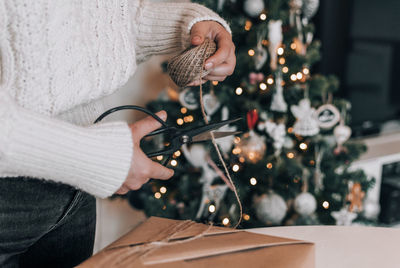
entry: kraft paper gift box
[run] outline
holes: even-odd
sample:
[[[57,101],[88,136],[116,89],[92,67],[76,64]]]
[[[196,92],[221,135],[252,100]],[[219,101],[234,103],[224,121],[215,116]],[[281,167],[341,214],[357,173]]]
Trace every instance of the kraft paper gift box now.
[[[252,233],[246,231],[227,228],[210,226],[190,221],[181,221],[156,217],[152,217],[77,267],[83,268],[88,267],[161,267],[165,268],[174,267],[238,267],[309,268],[315,267],[315,259],[314,244],[310,242]]]

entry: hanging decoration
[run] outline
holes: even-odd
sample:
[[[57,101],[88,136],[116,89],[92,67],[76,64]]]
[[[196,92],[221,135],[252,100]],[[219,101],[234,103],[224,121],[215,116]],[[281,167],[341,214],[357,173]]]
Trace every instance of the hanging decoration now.
[[[216,140],[216,141],[224,155],[227,156],[228,152],[230,152],[232,148],[235,137],[236,136],[233,135],[225,137],[217,139]],[[224,121],[229,119],[229,111],[228,109],[225,105],[222,109],[221,114],[221,121]],[[219,131],[228,131],[228,132],[237,130],[237,126],[235,125],[230,126],[228,125],[224,125],[223,127],[219,128]]]
[[[344,147],[343,146],[344,143],[350,138],[352,131],[350,127],[345,125],[343,120],[341,120],[339,125],[334,128],[334,135],[337,145],[338,146],[334,149],[334,153],[337,154],[339,154],[344,151],[346,151]]]
[[[340,113],[339,111],[334,105],[330,104],[323,104],[317,109],[316,113],[316,117],[318,121],[319,127],[322,129],[330,129],[337,124],[340,120]]]
[[[314,179],[314,188],[316,193],[320,193],[324,188],[323,182],[324,176],[324,175],[321,170],[321,165],[324,154],[324,149],[319,146],[316,146],[315,149],[315,160]]]
[[[260,15],[260,14],[264,9],[264,1],[262,0],[246,0],[243,7],[246,14],[252,17],[256,17]]]
[[[313,214],[316,210],[317,206],[317,202],[315,198],[312,194],[308,192],[308,182],[309,172],[306,171],[306,169],[303,169],[303,176],[302,174],[303,179],[302,192],[298,195],[297,196],[294,201],[294,208],[297,213],[303,217],[309,216]]]
[[[198,108],[199,107],[199,103],[197,97],[196,99],[196,94],[194,90],[193,90],[189,87],[188,87],[184,89],[184,90],[180,92],[179,96],[179,100],[180,104],[190,110],[194,110]]]
[[[277,68],[277,51],[280,46],[281,46],[283,38],[282,29],[282,21],[280,20],[270,20],[268,23],[268,36],[269,44],[268,49],[269,47],[270,61],[270,68],[275,71]]]
[[[212,115],[218,110],[221,104],[220,102],[213,92],[212,90],[209,94],[207,94],[203,95],[204,108],[207,115],[207,119],[210,120]]]
[[[302,24],[300,16],[301,16],[301,9],[303,4],[303,0],[290,0],[289,4],[290,8],[289,15],[289,22],[291,27],[296,28],[296,30],[298,34],[294,41],[296,44],[296,52],[302,55],[305,55],[306,51],[304,43],[303,30]]]
[[[261,124],[259,124],[259,130],[264,130],[265,128],[266,133],[272,138],[273,142],[273,146],[275,150],[275,155],[279,155],[283,146],[285,142],[286,132],[286,126],[282,123],[276,123],[272,121],[266,121],[265,123]]]
[[[245,158],[245,160],[251,163],[256,163],[262,159],[264,155],[266,150],[266,146],[264,138],[256,133],[254,130],[254,128],[258,120],[258,113],[255,109],[247,112],[247,121],[248,127],[250,131],[242,136],[239,143],[238,143],[236,148],[240,152],[239,155]]]
[[[313,136],[319,133],[319,128],[318,123],[314,116],[315,112],[315,109],[311,107],[310,99],[306,98],[300,100],[299,105],[291,105],[291,111],[297,120],[293,127],[293,132],[297,135],[304,136]]]
[[[319,5],[319,0],[303,0],[302,11],[302,19],[303,25],[308,25],[309,21],[316,13],[318,9]]]
[[[266,62],[268,58],[268,53],[266,48],[262,45],[263,39],[264,39],[266,34],[266,30],[265,29],[261,29],[263,30],[258,31],[257,36],[257,46],[255,50],[255,53],[253,57],[255,65],[255,69],[258,71],[259,70],[263,67]]]
[[[270,189],[268,193],[261,196],[258,201],[255,202],[255,207],[256,215],[258,219],[266,224],[273,225],[278,225],[281,223],[287,212],[287,205],[283,198]]]
[[[365,196],[365,192],[363,191],[360,183],[356,182],[357,183],[351,183],[350,186],[351,189],[349,194],[348,194],[346,198],[350,203],[349,207],[349,211],[353,212],[360,212],[362,211],[362,207],[363,199]]]
[[[275,91],[272,97],[271,105],[269,109],[276,112],[280,112],[285,113],[287,110],[287,103],[286,103],[283,95],[282,76],[282,72],[279,70],[276,75],[275,80]]]
[[[265,77],[263,73],[260,72],[260,73],[251,72],[249,75],[249,83],[252,85],[254,85],[263,81]]]
[[[344,207],[339,211],[337,211],[331,212],[331,216],[336,220],[336,225],[346,226],[350,226],[352,223],[357,217],[357,213],[352,212],[350,211],[345,207]]]

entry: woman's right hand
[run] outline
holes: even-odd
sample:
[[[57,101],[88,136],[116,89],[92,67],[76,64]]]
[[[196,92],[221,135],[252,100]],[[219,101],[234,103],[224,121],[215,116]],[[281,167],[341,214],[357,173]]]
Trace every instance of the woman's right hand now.
[[[140,141],[144,136],[161,127],[160,123],[152,117],[149,116],[135,123],[130,125],[133,141],[133,156],[131,162],[131,166],[125,181],[116,193],[117,194],[126,194],[130,190],[137,190],[144,184],[148,182],[150,178],[155,179],[167,180],[173,176],[174,172],[173,170],[165,167],[159,163],[153,161],[149,158],[146,155],[140,148]],[[162,119],[166,121],[167,115],[165,111],[161,111],[156,114]]]

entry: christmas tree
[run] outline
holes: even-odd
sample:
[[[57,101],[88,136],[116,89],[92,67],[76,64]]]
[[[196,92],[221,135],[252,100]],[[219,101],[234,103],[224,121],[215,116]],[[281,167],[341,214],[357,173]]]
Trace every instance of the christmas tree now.
[[[210,123],[228,119],[243,118],[239,123],[224,127],[225,131],[239,130],[242,134],[216,140],[228,166],[243,205],[243,228],[274,225],[317,224],[349,224],[357,217],[362,222],[362,202],[364,195],[373,183],[361,170],[351,170],[350,164],[366,150],[365,145],[348,141],[352,131],[347,125],[350,119],[347,115],[351,106],[347,101],[334,96],[340,82],[333,76],[313,74],[313,66],[320,58],[320,42],[313,38],[314,26],[310,21],[315,14],[319,4],[318,0],[218,0],[198,1],[217,12],[230,23],[237,52],[237,64],[234,74],[221,83],[214,82],[204,85],[204,107]],[[131,192],[128,197],[132,205],[145,211],[149,215],[180,219],[191,219],[199,221],[212,221],[218,224],[233,225],[239,217],[238,203],[228,183],[211,142],[194,144],[176,152],[169,164],[175,169],[175,176],[168,181],[152,181],[139,190]],[[181,89],[167,88],[159,99],[149,104],[149,108],[154,111],[164,109],[169,113],[168,123],[181,128],[189,128],[204,125],[200,107],[198,86]]]

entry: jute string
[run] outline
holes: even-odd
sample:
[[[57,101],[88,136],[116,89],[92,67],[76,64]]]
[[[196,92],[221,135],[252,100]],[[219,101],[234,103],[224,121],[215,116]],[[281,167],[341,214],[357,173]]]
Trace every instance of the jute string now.
[[[216,43],[207,38],[201,45],[189,49],[171,59],[168,65],[168,72],[174,82],[179,86],[183,87],[197,80],[200,85],[200,102],[202,115],[205,123],[209,124],[204,107],[202,83],[202,78],[206,76],[210,71],[205,70],[204,67],[205,60],[215,53],[216,49]],[[213,132],[211,132],[212,142],[217,154],[231,185],[236,198],[239,206],[240,214],[239,219],[233,228],[237,228],[241,222],[243,215],[243,208],[235,185],[217,144]]]

